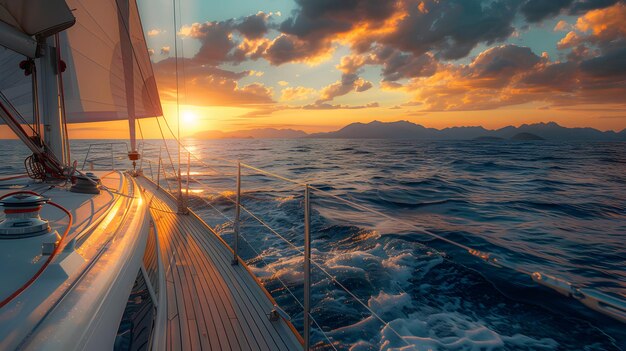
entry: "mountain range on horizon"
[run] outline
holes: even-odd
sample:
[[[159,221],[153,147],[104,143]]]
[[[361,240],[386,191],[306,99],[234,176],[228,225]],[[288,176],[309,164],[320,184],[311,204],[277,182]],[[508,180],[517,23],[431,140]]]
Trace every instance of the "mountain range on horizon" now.
[[[243,139],[247,138],[264,139],[322,138],[359,139],[404,139],[427,140],[505,140],[509,139],[518,140],[566,140],[611,141],[626,141],[626,129],[619,132],[611,131],[602,131],[592,128],[569,128],[561,126],[554,122],[530,124],[524,124],[518,127],[511,126],[490,130],[480,126],[460,127],[450,127],[442,129],[429,128],[407,121],[385,122],[373,121],[368,123],[353,123],[335,131],[310,134],[300,130],[267,128],[233,131],[234,132],[208,131],[196,133],[193,138],[202,139]]]
[[[303,138],[309,135],[305,132],[300,130],[288,129],[264,128],[257,128],[259,129],[241,130],[229,132],[224,132],[216,130],[212,130],[204,131],[194,134],[193,138],[202,139],[245,139],[249,138],[262,139],[284,139]]]

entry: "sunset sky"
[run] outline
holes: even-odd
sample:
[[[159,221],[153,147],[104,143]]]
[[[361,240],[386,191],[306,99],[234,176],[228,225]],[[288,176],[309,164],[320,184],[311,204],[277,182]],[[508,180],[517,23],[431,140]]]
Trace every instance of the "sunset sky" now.
[[[626,5],[624,1],[606,0],[488,0],[417,1],[403,0],[248,0],[224,1],[181,0],[178,10],[179,100],[184,137],[202,130],[233,130],[266,127],[301,129],[308,132],[333,130],[352,122],[409,120],[430,127],[480,125],[491,128],[553,120],[564,126],[588,126],[604,130],[626,129]],[[176,85],[172,2],[139,0],[142,19],[166,117],[176,125]],[[124,137],[127,129],[125,121],[71,126],[72,137],[92,137],[97,129],[99,137]],[[153,120],[141,122],[147,137],[158,137]]]

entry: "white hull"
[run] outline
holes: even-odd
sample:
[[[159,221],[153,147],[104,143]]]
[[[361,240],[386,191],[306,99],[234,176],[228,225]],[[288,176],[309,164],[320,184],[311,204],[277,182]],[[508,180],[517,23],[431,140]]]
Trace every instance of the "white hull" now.
[[[112,194],[90,195],[70,193],[66,190],[53,190],[44,194],[54,201],[66,205],[76,218],[68,237],[61,244],[63,251],[59,253],[36,281],[0,310],[0,350],[22,349],[43,350],[89,350],[112,349],[118,327],[131,289],[141,266],[149,229],[149,215],[140,191],[133,179],[120,173],[113,173],[110,178],[118,176],[117,181],[111,179],[107,185],[123,195]],[[108,196],[113,198],[98,207],[98,197]],[[67,244],[76,239],[75,249]],[[29,279],[26,274],[22,281]]]

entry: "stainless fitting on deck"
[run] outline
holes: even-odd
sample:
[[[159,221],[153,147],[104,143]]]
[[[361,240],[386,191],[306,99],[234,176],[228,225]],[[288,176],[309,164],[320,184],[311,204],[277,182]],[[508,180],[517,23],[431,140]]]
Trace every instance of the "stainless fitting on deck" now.
[[[285,320],[287,321],[291,321],[291,317],[287,314],[287,312],[280,308],[278,305],[274,304],[272,311],[268,314],[268,317],[270,321],[275,322],[273,321],[278,321],[281,317]]]

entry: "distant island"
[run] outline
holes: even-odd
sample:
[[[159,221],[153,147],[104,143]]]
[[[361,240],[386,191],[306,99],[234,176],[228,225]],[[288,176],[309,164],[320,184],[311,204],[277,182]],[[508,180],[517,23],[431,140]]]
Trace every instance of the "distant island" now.
[[[545,140],[545,139],[537,135],[531,133],[525,132],[520,133],[516,134],[510,138],[512,140],[531,141],[536,140],[534,141],[541,140]]]
[[[504,138],[491,136],[481,136],[473,139],[473,140],[478,141],[500,141],[505,140]]]
[[[537,135],[530,133],[524,132],[513,135],[510,139],[511,140],[526,141],[536,141],[545,140],[545,139]],[[475,138],[472,140],[479,141],[489,141],[491,142],[507,140],[507,139],[501,137],[491,136],[483,136]]]
[[[309,136],[304,131],[288,129],[262,128],[263,129],[240,130],[242,131],[225,132],[213,130],[209,131],[205,131],[194,134],[194,138],[201,139],[286,139],[301,138]]]
[[[198,133],[193,136],[199,139],[224,139],[235,138],[242,139],[247,138],[270,139],[314,138],[323,139],[329,138],[344,139],[401,139],[424,140],[469,140],[494,142],[507,140],[526,141],[552,140],[557,141],[579,140],[584,141],[626,141],[626,128],[620,132],[608,131],[602,131],[592,128],[569,128],[561,126],[554,122],[530,124],[525,124],[518,127],[510,126],[493,130],[489,130],[482,127],[453,127],[442,129],[429,128],[407,121],[386,122],[374,121],[369,123],[352,123],[334,132],[316,133],[308,134],[302,130],[269,128],[244,130],[231,132],[207,131]]]

